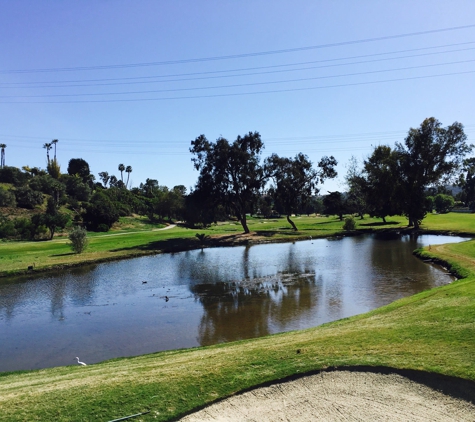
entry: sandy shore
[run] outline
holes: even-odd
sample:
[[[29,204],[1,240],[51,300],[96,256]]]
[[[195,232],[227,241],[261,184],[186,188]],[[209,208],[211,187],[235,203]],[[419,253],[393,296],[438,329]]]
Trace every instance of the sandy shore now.
[[[385,373],[350,371],[330,371],[260,388],[223,400],[181,419],[182,422],[229,421],[294,421],[298,422],[305,421],[475,421],[474,384],[464,380],[449,379],[439,376],[421,378],[423,383],[395,373]]]

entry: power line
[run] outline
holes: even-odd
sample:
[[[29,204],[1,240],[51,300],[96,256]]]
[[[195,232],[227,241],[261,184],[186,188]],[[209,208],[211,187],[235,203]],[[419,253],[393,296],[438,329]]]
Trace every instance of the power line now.
[[[207,57],[201,58],[163,61],[114,65],[92,66],[73,67],[61,68],[27,69],[20,69],[0,71],[0,74],[25,73],[60,72],[79,71],[100,70],[109,69],[119,69],[135,67],[141,67],[158,66],[178,64],[225,60],[250,57],[262,56],[289,53],[335,47],[374,42],[379,41],[417,36],[467,29],[475,27],[475,24],[468,25],[408,33],[386,36],[347,41],[310,46],[276,50],[270,50],[261,52],[237,54],[233,55]]]
[[[455,72],[440,74],[390,79],[375,81],[368,81],[312,87],[280,89],[272,90],[234,93],[212,94],[188,96],[174,97],[145,98],[125,99],[99,100],[85,100],[63,101],[0,101],[0,104],[64,104],[95,103],[135,102],[148,101],[155,101],[178,100],[191,99],[210,98],[229,97],[277,93],[306,91],[354,86],[372,85],[382,83],[396,82],[414,80],[428,79],[447,76],[451,76],[475,73],[475,70]],[[99,94],[102,95],[112,95],[110,94]]]
[[[75,87],[98,86],[124,85],[157,83],[183,81],[237,77],[287,72],[333,67],[346,66],[357,64],[362,64],[401,59],[419,57],[465,51],[474,50],[475,48],[468,48],[410,55],[377,59],[345,63],[332,64],[293,69],[286,69],[230,75],[220,75],[223,73],[234,73],[246,71],[269,69],[339,61],[371,57],[417,51],[461,45],[474,44],[475,42],[467,42],[455,44],[429,47],[363,55],[314,61],[310,61],[277,65],[214,71],[164,75],[118,78],[88,79],[84,80],[28,82],[20,82],[0,83],[0,87],[5,88],[54,88]],[[183,76],[199,76],[194,78],[180,78]],[[93,83],[89,84],[88,82],[106,82],[104,83]],[[180,79],[163,79],[176,77]],[[201,76],[199,75],[215,75],[213,76]],[[125,82],[111,82],[113,81],[127,81]],[[149,79],[161,79],[159,80],[151,80]],[[44,85],[46,84],[56,84],[54,85]]]
[[[291,136],[272,138],[262,137],[263,142],[269,142],[273,144],[282,143],[292,145],[297,141],[300,143],[329,143],[333,144],[337,143],[353,143],[356,141],[373,141],[376,139],[402,139],[407,135],[408,129],[403,130],[341,134],[317,135],[303,136]],[[69,141],[75,143],[80,143],[81,147],[87,147],[100,144],[112,145],[130,150],[132,144],[134,147],[153,146],[163,147],[164,146],[155,140],[115,139],[96,139],[70,138],[60,137],[63,150],[65,146],[70,145]],[[35,142],[35,147],[41,148],[44,142],[50,140],[53,136],[36,136],[20,135],[0,134],[0,140],[7,142],[16,142],[33,144]],[[170,145],[176,148],[189,148],[191,140],[186,140],[174,141],[166,140],[166,147],[170,149]],[[475,123],[464,124],[464,132],[469,133],[475,129]]]

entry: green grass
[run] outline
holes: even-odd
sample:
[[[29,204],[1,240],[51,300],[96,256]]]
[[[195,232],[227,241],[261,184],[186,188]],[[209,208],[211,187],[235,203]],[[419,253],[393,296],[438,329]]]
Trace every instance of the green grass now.
[[[241,225],[236,221],[222,222],[205,230],[195,230],[177,227],[169,230],[160,230],[164,225],[150,223],[143,217],[123,218],[116,229],[106,233],[88,233],[90,243],[87,250],[79,256],[72,253],[66,236],[58,236],[52,241],[30,242],[0,242],[0,276],[7,276],[25,272],[29,266],[34,266],[36,271],[117,259],[167,251],[177,251],[200,247],[200,242],[195,238],[195,233],[204,233],[210,236],[209,245],[231,245],[248,243],[294,241],[294,240],[332,236],[344,233],[342,229],[343,223],[334,217],[301,216],[293,218],[299,230],[296,232],[291,229],[285,218],[275,219],[250,218],[248,222],[252,235],[244,237]],[[471,214],[460,214],[450,213],[442,215],[430,215],[423,221],[422,230],[439,231],[464,234],[475,234],[475,216]],[[407,227],[407,219],[398,216],[388,218],[384,225],[381,219],[368,218],[357,220],[357,232],[403,228]]]
[[[387,367],[418,370],[475,380],[475,240],[461,243],[436,246],[423,252],[455,266],[465,274],[465,279],[403,299],[371,312],[309,329],[209,347],[164,352],[131,358],[116,359],[85,367],[73,366],[12,373],[0,373],[0,420],[10,421],[39,420],[71,421],[110,420],[150,409],[151,413],[136,420],[168,420],[219,399],[260,384],[331,367],[360,366]],[[194,235],[196,231],[181,229],[173,229],[159,232],[129,234],[91,239],[91,248],[106,250],[117,247],[123,237],[124,246],[135,248],[158,241],[175,241],[180,235],[185,239]],[[428,217],[424,224],[425,229],[474,233],[474,226],[468,215],[461,214]],[[301,218],[302,236],[336,232],[340,223],[331,219]],[[224,224],[202,232],[213,235],[241,232],[238,226]],[[267,230],[277,232],[271,236],[286,236],[284,220],[266,223]],[[58,242],[42,242],[50,245],[50,253],[57,252],[65,246]],[[256,220],[252,223],[252,230],[264,223]],[[365,223],[378,223],[366,218]]]
[[[448,285],[418,294],[365,314],[323,325],[315,328],[208,347],[157,353],[132,358],[116,359],[85,367],[74,366],[22,372],[0,374],[0,420],[13,421],[36,420],[75,421],[110,420],[150,409],[152,413],[137,420],[168,420],[221,398],[260,384],[331,367],[360,366],[386,367],[419,370],[475,380],[475,241],[432,247],[430,253],[465,268],[467,278]]]

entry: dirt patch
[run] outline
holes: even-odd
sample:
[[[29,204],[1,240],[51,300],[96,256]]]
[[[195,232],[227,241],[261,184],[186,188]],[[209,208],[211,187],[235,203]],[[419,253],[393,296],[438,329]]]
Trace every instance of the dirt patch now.
[[[434,375],[405,376],[392,372],[383,373],[351,371],[339,371],[323,372],[286,382],[260,388],[237,395],[211,405],[179,420],[183,422],[237,421],[373,421],[475,421],[475,406],[473,402],[475,391],[473,382]]]

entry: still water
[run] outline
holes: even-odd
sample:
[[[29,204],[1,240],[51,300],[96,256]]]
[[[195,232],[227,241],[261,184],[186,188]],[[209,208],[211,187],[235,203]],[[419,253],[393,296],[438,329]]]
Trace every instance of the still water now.
[[[458,237],[424,235],[416,238],[405,236],[398,240],[379,240],[371,236],[351,237],[335,240],[320,239],[290,243],[209,249],[145,257],[79,268],[55,274],[0,280],[0,371],[39,368],[74,364],[76,355],[87,364],[115,357],[136,355],[171,349],[213,344],[309,327],[365,312],[418,292],[451,282],[452,278],[439,268],[423,263],[412,255],[413,249],[426,245],[464,241]]]

